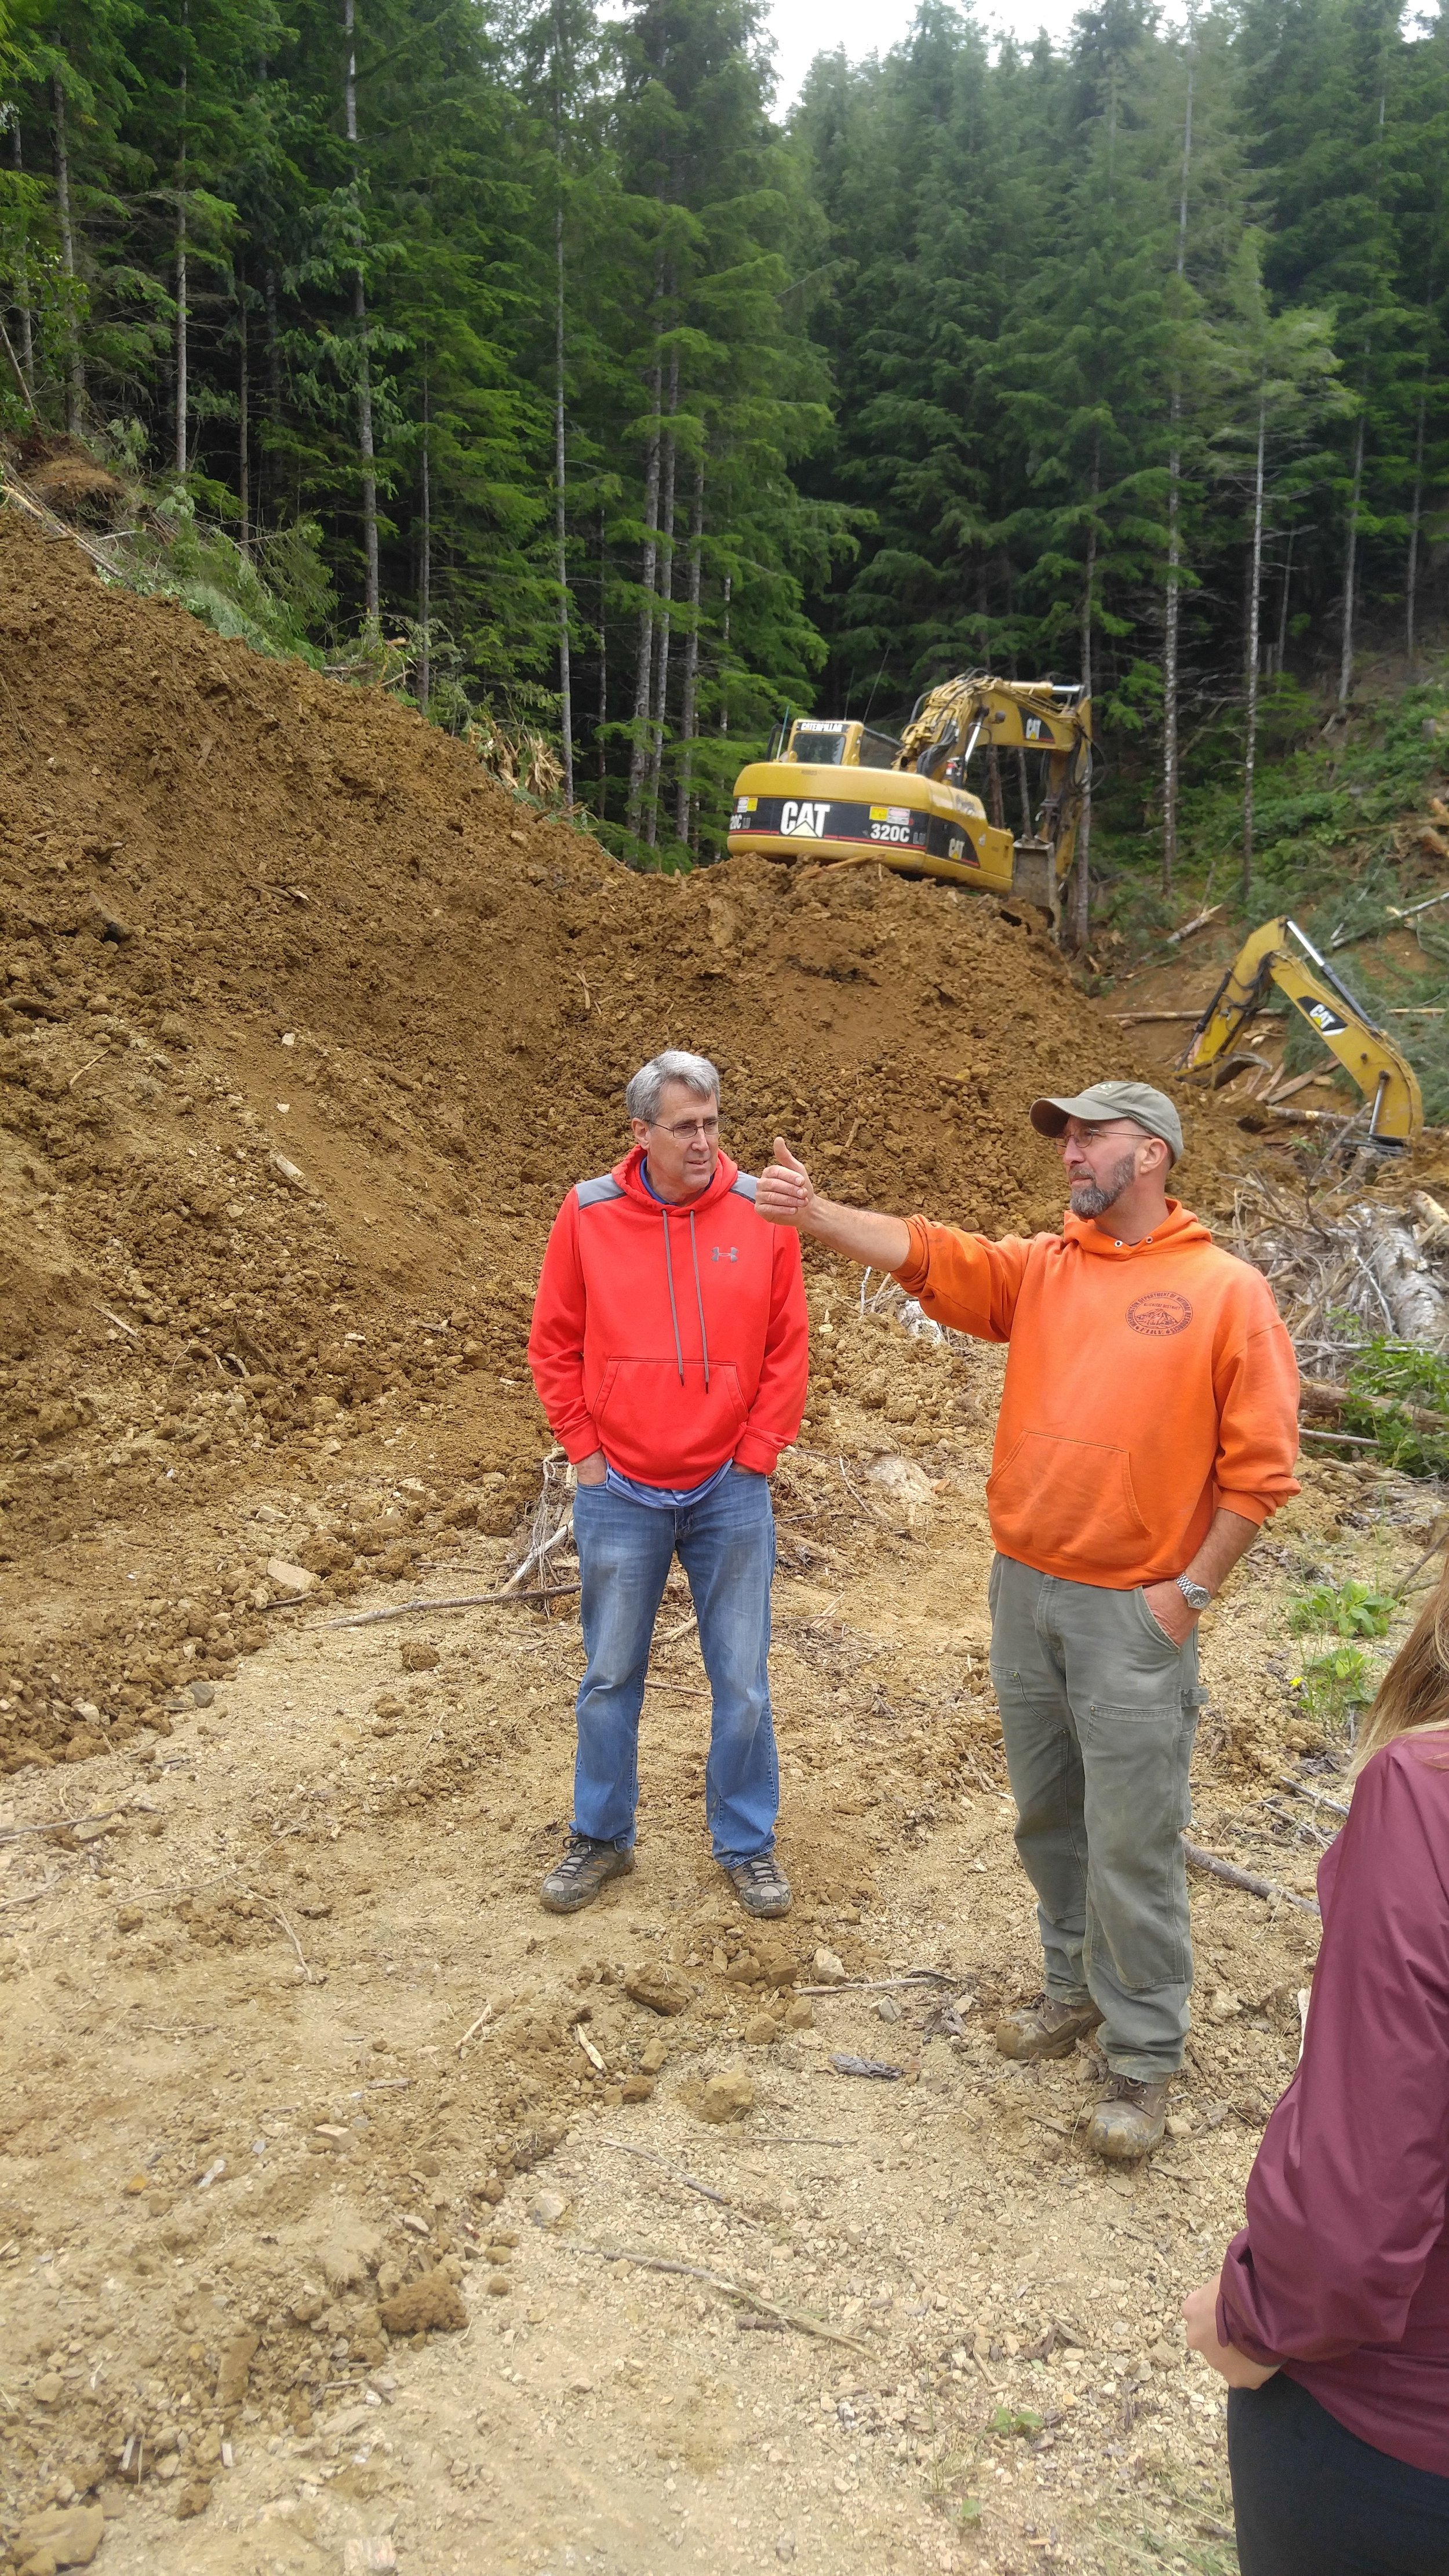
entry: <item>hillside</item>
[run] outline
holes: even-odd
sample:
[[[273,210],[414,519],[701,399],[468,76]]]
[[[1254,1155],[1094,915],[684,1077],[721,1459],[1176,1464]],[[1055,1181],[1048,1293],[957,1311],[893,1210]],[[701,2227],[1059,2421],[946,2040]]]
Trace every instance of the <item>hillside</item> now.
[[[702,1048],[723,1066],[728,1144],[749,1169],[781,1129],[844,1193],[1005,1229],[1057,1221],[1057,1166],[1022,1117],[1030,1096],[1125,1062],[1121,1036],[1079,995],[1042,937],[992,905],[873,872],[800,879],[758,861],[675,880],[627,873],[584,835],[516,803],[463,749],[399,705],[219,641],[178,608],[104,587],[80,555],[0,518],[0,838],[4,883],[0,1065],[0,1346],[5,1402],[0,1670],[10,1751],[93,1748],[97,1721],[154,1705],[190,1632],[193,1668],[221,1670],[263,1634],[264,1561],[237,1545],[234,1507],[249,1478],[306,1469],[323,1491],[376,1466],[404,1420],[425,1424],[440,1486],[501,1532],[532,1497],[546,1438],[522,1365],[531,1290],[546,1229],[564,1188],[622,1151],[621,1085],[636,1063],[667,1042]],[[177,1562],[138,1620],[131,1557],[141,1529]],[[343,1589],[358,1550],[320,1535]]]

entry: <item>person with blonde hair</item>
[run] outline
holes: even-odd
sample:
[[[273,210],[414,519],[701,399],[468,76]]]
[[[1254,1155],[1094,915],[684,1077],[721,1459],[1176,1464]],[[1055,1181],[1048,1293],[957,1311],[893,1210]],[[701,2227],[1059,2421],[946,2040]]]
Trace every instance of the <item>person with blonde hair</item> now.
[[[1218,2278],[1195,2289],[1183,2304],[1189,2344],[1228,2382],[1228,2444],[1242,2576],[1445,2576],[1449,2568],[1449,1570],[1386,1677],[1359,1736],[1348,1820],[1318,1868],[1323,1933],[1299,2069],[1269,2120],[1246,2190],[1246,2227],[1233,2239]]]

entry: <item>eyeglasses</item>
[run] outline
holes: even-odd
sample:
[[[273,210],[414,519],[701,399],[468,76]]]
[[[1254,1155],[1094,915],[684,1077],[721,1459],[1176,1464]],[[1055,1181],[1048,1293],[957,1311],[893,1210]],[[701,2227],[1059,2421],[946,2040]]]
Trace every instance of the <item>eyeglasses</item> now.
[[[718,1116],[701,1120],[681,1122],[671,1125],[664,1125],[660,1122],[651,1122],[657,1130],[680,1142],[686,1142],[701,1138],[708,1142],[717,1141],[720,1131],[720,1120]]]
[[[1131,1125],[1103,1126],[1078,1131],[1074,1136],[1065,1130],[1052,1140],[1059,1154],[1064,1153],[1069,1142],[1084,1146],[1112,1137],[1131,1137],[1137,1141],[1151,1141],[1147,1131]]]

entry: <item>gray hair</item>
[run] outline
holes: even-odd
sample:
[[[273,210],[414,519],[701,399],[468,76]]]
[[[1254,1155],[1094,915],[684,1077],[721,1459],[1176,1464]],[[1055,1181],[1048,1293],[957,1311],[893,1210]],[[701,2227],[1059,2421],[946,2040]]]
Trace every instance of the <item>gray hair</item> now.
[[[671,1081],[681,1083],[694,1095],[719,1101],[721,1080],[717,1068],[703,1056],[678,1049],[666,1049],[636,1072],[627,1085],[624,1097],[627,1116],[652,1124],[657,1123],[664,1086]]]

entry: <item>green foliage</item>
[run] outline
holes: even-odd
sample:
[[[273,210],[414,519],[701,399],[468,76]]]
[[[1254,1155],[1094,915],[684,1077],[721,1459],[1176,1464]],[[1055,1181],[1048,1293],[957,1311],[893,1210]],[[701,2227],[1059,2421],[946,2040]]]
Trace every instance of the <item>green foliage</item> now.
[[[1354,1712],[1372,1702],[1381,1676],[1361,1647],[1345,1643],[1333,1647],[1304,1663],[1302,1674],[1294,1678],[1305,1713],[1317,1722],[1350,1733]]]
[[[1385,1636],[1397,1596],[1351,1578],[1337,1584],[1323,1583],[1289,1603],[1289,1632],[1295,1635],[1330,1630],[1345,1638]]]
[[[987,2430],[994,2435],[1026,2437],[1042,2430],[1043,2417],[1032,2410],[1001,2405],[996,2408],[988,2421]]]
[[[1449,1476],[1449,1433],[1414,1426],[1404,1408],[1449,1415],[1449,1359],[1417,1345],[1376,1337],[1354,1361],[1346,1381],[1351,1394],[1343,1416],[1347,1427],[1374,1437],[1386,1462],[1411,1475],[1425,1477]],[[1390,1410],[1353,1401],[1354,1396],[1390,1399]]]
[[[174,598],[218,632],[271,656],[298,656],[320,667],[323,655],[309,639],[309,629],[325,619],[334,598],[321,555],[321,531],[313,519],[273,532],[260,549],[261,569],[225,530],[200,518],[190,494],[174,487],[142,511],[142,526],[109,552],[107,577],[142,595]]]

